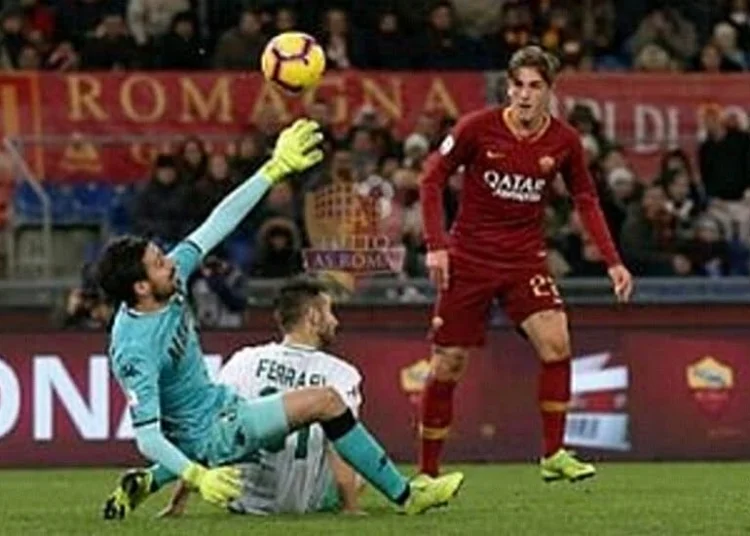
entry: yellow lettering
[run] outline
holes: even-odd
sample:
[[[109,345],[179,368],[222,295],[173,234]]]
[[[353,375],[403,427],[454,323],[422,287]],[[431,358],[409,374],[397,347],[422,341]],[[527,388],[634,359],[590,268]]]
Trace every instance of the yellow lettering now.
[[[403,106],[402,101],[401,80],[394,77],[390,79],[391,93],[390,97],[374,80],[367,78],[362,78],[362,86],[364,94],[364,104],[371,106],[376,104],[388,115],[394,119],[400,119],[402,116]]]
[[[102,91],[102,85],[100,80],[93,76],[89,75],[69,75],[66,79],[68,88],[69,112],[69,120],[77,122],[93,118],[98,121],[104,121],[108,119],[108,115],[102,107],[99,101]]]
[[[166,107],[166,92],[163,86],[157,81],[150,77],[142,75],[135,75],[127,78],[123,84],[120,91],[120,102],[126,116],[132,121],[150,123],[158,121],[164,115]],[[150,92],[152,103],[151,110],[143,113],[136,109],[136,103],[142,108],[143,102],[148,100],[143,94],[144,91]],[[139,91],[142,86],[144,88]]]
[[[14,136],[19,134],[20,128],[19,107],[17,90],[12,86],[4,86],[0,91],[0,107],[3,111],[2,116],[2,133],[6,136]]]
[[[209,121],[212,116],[220,123],[230,124],[232,119],[229,77],[219,77],[216,81],[206,97],[190,78],[181,78],[180,83],[182,91],[182,114],[180,120],[185,123],[191,123],[197,120]]]
[[[331,115],[331,122],[335,125],[347,122],[349,112],[345,89],[345,77],[336,75],[328,75],[319,84],[309,91],[304,94],[303,100],[305,107],[309,107],[318,96],[319,89],[322,89],[326,93],[325,88],[331,87],[336,90],[332,98],[328,99],[326,94],[321,96],[331,105],[332,114]]]
[[[276,121],[282,124],[289,122],[291,118],[290,113],[280,92],[271,83],[264,83],[252,109],[250,120],[255,123],[266,114],[273,114]]]
[[[431,112],[437,110],[441,110],[451,117],[457,118],[460,114],[458,107],[441,78],[435,78],[432,84],[425,99],[423,110]]]

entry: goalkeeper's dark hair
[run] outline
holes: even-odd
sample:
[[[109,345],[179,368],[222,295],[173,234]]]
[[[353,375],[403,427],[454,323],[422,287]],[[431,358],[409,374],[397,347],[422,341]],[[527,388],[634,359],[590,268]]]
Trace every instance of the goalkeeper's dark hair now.
[[[134,288],[136,282],[148,279],[143,259],[149,240],[141,237],[127,235],[115,239],[107,245],[98,262],[96,272],[97,283],[110,303],[116,306],[123,302],[130,306],[134,306],[137,300]]]
[[[274,301],[274,317],[283,332],[287,332],[294,328],[300,321],[310,305],[328,291],[327,285],[322,281],[308,277],[300,276],[286,282],[280,287]]]
[[[511,58],[508,67],[508,74],[510,78],[516,79],[518,72],[521,68],[535,68],[548,85],[552,85],[556,79],[560,66],[560,62],[555,56],[545,51],[541,47],[534,45],[530,45],[522,48],[515,52]]]

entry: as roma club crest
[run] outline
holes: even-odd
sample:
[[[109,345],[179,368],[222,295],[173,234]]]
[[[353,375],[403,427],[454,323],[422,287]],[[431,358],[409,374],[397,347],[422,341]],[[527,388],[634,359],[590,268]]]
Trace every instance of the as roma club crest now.
[[[717,415],[723,410],[729,400],[734,388],[734,370],[729,366],[724,364],[712,356],[706,356],[686,368],[687,383],[696,401],[703,410],[710,415]]]
[[[543,174],[548,174],[554,169],[555,165],[555,159],[550,156],[544,156],[539,159],[539,168]]]
[[[305,266],[308,272],[318,273],[328,271],[347,272],[357,276],[384,273],[399,273],[403,267],[406,251],[399,241],[401,224],[399,207],[395,200],[393,186],[379,177],[372,177],[366,181],[358,183],[341,181],[326,185],[306,194],[305,203],[305,225],[312,247],[303,251]]]

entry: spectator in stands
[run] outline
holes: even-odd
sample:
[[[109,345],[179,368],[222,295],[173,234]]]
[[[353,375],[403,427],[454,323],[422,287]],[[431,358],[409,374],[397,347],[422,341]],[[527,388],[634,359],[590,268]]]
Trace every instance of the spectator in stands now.
[[[19,59],[21,51],[27,42],[22,32],[23,28],[23,23],[22,10],[13,7],[2,12],[0,24],[0,69],[5,70],[16,70],[19,66]]]
[[[728,2],[727,17],[727,21],[734,26],[737,32],[737,42],[740,48],[746,52],[750,52],[750,6],[747,0],[731,0]]]
[[[378,154],[372,130],[364,127],[355,127],[350,134],[350,146],[355,175],[360,180],[364,179],[376,172],[379,161],[382,155]]]
[[[158,42],[170,29],[177,14],[189,11],[191,7],[189,0],[129,0],[127,11],[127,21],[134,38],[139,47],[146,47]]]
[[[417,57],[416,64],[421,67],[436,70],[457,70],[472,69],[480,67],[482,63],[482,55],[478,44],[460,31],[457,27],[454,8],[452,2],[443,0],[437,3],[430,12],[426,31],[416,46]]]
[[[738,48],[737,41],[737,31],[735,27],[727,22],[721,22],[714,27],[713,42],[717,47],[722,55],[722,59],[730,66],[730,71],[743,71],[748,69],[747,59],[744,52]]]
[[[18,61],[18,71],[39,71],[42,67],[42,59],[36,47],[30,44],[25,44],[21,50]]]
[[[58,19],[57,23],[58,33],[57,40],[70,42],[76,50],[81,48],[86,39],[94,35],[101,22],[110,9],[106,0],[71,0],[63,5],[57,12]]]
[[[720,49],[712,42],[705,44],[697,60],[695,70],[711,74],[726,72],[740,71],[741,67],[737,64],[726,59],[722,54]]]
[[[133,207],[133,219],[135,232],[154,240],[165,246],[171,245],[182,239],[188,230],[189,224],[186,215],[186,197],[188,193],[185,183],[178,174],[177,161],[172,155],[163,154],[158,156],[155,162],[153,177],[138,194]]]
[[[213,60],[214,67],[218,69],[235,70],[258,70],[260,66],[260,60],[261,54],[269,38],[263,32],[259,14],[251,10],[245,10],[240,17],[238,25],[226,31],[219,40]]]
[[[690,196],[697,206],[700,211],[704,210],[707,204],[705,188],[700,175],[694,171],[690,159],[684,150],[680,149],[674,149],[663,153],[660,169],[660,174],[657,180],[661,180],[666,177],[670,172],[678,172],[684,174],[688,177],[690,184]]]
[[[642,59],[639,64],[653,66],[657,64],[664,66],[667,62],[662,58],[657,62],[656,55],[676,60],[678,66],[684,66],[697,53],[697,35],[693,23],[683,17],[674,7],[656,7],[641,22],[635,35],[631,38],[630,49],[633,57]],[[655,46],[662,51],[657,52]]]
[[[22,11],[27,37],[31,42],[38,43],[50,43],[54,40],[56,32],[56,21],[54,11],[47,5],[38,0],[19,0],[19,5]]]
[[[265,145],[261,136],[257,131],[251,131],[241,136],[237,143],[237,149],[232,162],[232,167],[236,176],[241,180],[249,177],[255,173],[267,158]]]
[[[691,265],[693,275],[708,277],[718,277],[731,275],[732,269],[730,247],[728,243],[724,238],[720,223],[711,216],[704,216],[695,222],[694,238],[688,240],[681,249]]]
[[[202,140],[194,135],[185,140],[178,152],[179,157],[178,160],[180,175],[188,184],[193,184],[206,175],[208,164],[208,154],[205,146]]]
[[[175,15],[169,30],[160,40],[158,66],[162,69],[187,71],[203,69],[207,64],[205,47],[197,32],[198,22],[194,14],[186,11]]]
[[[193,184],[190,188],[190,194],[186,206],[186,216],[190,219],[192,228],[207,218],[213,208],[236,186],[236,180],[228,163],[227,158],[224,154],[217,153],[209,156],[206,175]]]
[[[666,208],[666,197],[663,189],[659,186],[650,186],[645,191],[640,204],[633,206],[623,225],[621,237],[621,247],[626,263],[638,274],[644,276],[667,276],[672,275],[685,276],[691,273],[692,267],[688,258],[678,253],[674,234],[673,219]]]
[[[281,33],[290,31],[294,31],[298,29],[298,23],[296,11],[288,6],[281,6],[277,11],[274,20],[276,33]]]
[[[190,281],[190,296],[194,306],[197,318],[201,326],[216,328],[238,328],[242,326],[244,313],[248,303],[249,291],[249,280],[239,268],[215,256],[209,256],[204,260],[196,276]]]
[[[673,71],[677,69],[677,64],[664,48],[655,43],[648,43],[639,52],[634,61],[634,70],[650,73],[665,73]]]
[[[393,183],[396,189],[396,196],[395,201],[402,210],[401,240],[406,250],[404,269],[405,274],[409,277],[427,277],[426,268],[424,262],[426,251],[422,230],[421,204],[419,197],[419,173],[413,169],[403,168],[396,171],[393,176]]]
[[[622,228],[631,210],[631,206],[638,201],[641,192],[636,177],[632,171],[624,165],[620,165],[604,172],[603,183],[600,193],[601,205],[611,233],[615,241],[619,246]]]
[[[320,42],[326,54],[327,62],[327,67],[334,69],[347,69],[359,65],[358,58],[356,57],[355,44],[351,31],[349,19],[347,13],[341,9],[334,8],[327,11],[324,16],[323,32],[320,38]]]
[[[409,42],[397,13],[390,11],[386,11],[380,15],[375,31],[367,39],[365,45],[365,56],[363,60],[363,66],[370,69],[401,70],[410,68],[413,63]]]
[[[282,217],[276,217],[268,220],[262,225],[257,234],[256,256],[251,271],[252,277],[265,278],[288,278],[303,272],[303,265],[300,248],[300,238],[299,233],[293,221]]]
[[[748,201],[750,194],[750,134],[740,129],[736,123],[717,106],[708,106],[704,112],[704,125],[706,132],[706,138],[701,144],[699,150],[699,164],[711,213],[722,222],[726,236],[731,237],[737,234],[743,242],[750,244],[750,205]]]
[[[93,35],[86,39],[81,50],[81,67],[85,70],[127,70],[139,66],[137,49],[134,39],[130,36],[123,15],[114,11],[106,14]]]
[[[570,215],[568,232],[559,233],[554,242],[563,256],[562,260],[553,256],[551,260],[557,264],[555,271],[569,277],[599,277],[606,276],[605,264],[601,253],[581,222],[579,213],[574,209]]]
[[[616,9],[614,0],[594,0],[588,7],[580,10],[581,25],[581,36],[584,43],[591,48],[598,67],[605,69],[622,68],[622,62],[617,58],[616,37]]]
[[[686,173],[679,171],[671,171],[661,180],[667,196],[666,209],[672,215],[675,227],[676,235],[677,240],[686,240],[690,238],[696,221],[699,214],[699,207],[690,196],[690,181]]]
[[[531,13],[527,4],[516,2],[507,2],[503,4],[501,25],[499,30],[486,36],[483,41],[487,57],[487,67],[494,69],[505,69],[512,54],[519,49],[531,43],[534,37],[533,33]]]

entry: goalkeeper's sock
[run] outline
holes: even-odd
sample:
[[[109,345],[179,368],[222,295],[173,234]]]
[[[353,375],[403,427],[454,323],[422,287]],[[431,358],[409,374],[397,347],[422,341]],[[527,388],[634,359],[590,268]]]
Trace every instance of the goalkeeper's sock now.
[[[563,447],[567,410],[570,397],[571,365],[570,358],[565,360],[546,363],[542,363],[542,367],[539,379],[539,401],[542,421],[544,442],[543,447],[545,457],[551,456]]]
[[[438,476],[440,460],[445,440],[449,432],[453,416],[453,395],[456,385],[455,381],[440,381],[429,375],[423,392],[421,409],[419,466],[420,472],[433,477]]]
[[[392,501],[398,504],[404,504],[409,495],[409,487],[407,479],[400,473],[382,447],[360,422],[356,420],[349,408],[344,413],[330,420],[320,423],[328,439],[332,442],[335,449],[341,456],[348,463],[372,485]]]

